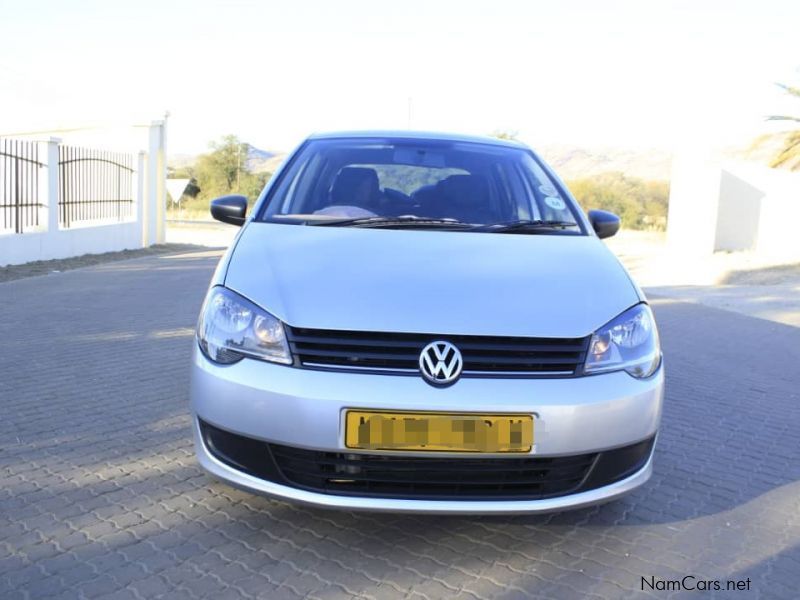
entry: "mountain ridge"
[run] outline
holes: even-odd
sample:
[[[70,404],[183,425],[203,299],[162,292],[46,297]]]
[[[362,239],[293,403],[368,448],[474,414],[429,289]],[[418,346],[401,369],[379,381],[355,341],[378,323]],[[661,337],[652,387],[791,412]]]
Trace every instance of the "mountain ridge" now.
[[[559,143],[537,145],[535,150],[556,172],[565,181],[597,176],[602,173],[619,172],[627,176],[648,180],[669,181],[671,172],[672,152],[662,149],[636,149],[606,146],[587,146]],[[780,132],[761,135],[748,144],[718,150],[713,154],[723,159],[738,159],[767,165],[783,146],[790,132]],[[289,153],[277,150],[266,150],[251,146],[245,163],[249,171],[256,173],[274,173]],[[170,167],[175,169],[190,166],[196,162],[199,154],[172,154],[168,161]]]
[[[593,176],[607,172],[621,172],[628,176],[654,180],[668,180],[671,166],[671,153],[661,150],[636,150],[608,147],[604,148],[561,144],[550,144],[538,147],[537,151],[542,158],[552,166],[562,179],[576,179]],[[286,152],[259,149],[251,146],[246,163],[248,169],[253,173],[275,172],[287,155]],[[170,156],[169,163],[170,167],[179,168],[192,165],[199,155],[178,154]]]

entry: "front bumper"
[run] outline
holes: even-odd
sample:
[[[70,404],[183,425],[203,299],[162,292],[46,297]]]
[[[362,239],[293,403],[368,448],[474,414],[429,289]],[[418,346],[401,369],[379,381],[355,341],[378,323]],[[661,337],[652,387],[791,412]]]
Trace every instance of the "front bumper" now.
[[[359,453],[344,447],[344,409],[363,409],[495,413],[531,413],[535,417],[533,457],[562,457],[619,448],[651,438],[657,433],[663,397],[663,368],[648,380],[637,380],[622,372],[568,379],[463,379],[447,389],[433,388],[416,377],[328,372],[299,369],[247,359],[230,366],[214,365],[195,349],[191,393],[197,454],[201,465],[212,474],[236,486],[275,497],[328,508],[421,513],[523,513],[556,511],[601,503],[625,494],[648,480],[652,471],[652,455],[638,470],[607,486],[562,496],[532,500],[520,499],[496,499],[480,500],[365,497],[316,492],[255,477],[218,459],[203,442],[197,419],[239,435],[284,446],[321,451]],[[447,453],[412,453],[416,457],[428,455],[442,458]],[[465,455],[454,454],[451,459],[458,460]]]

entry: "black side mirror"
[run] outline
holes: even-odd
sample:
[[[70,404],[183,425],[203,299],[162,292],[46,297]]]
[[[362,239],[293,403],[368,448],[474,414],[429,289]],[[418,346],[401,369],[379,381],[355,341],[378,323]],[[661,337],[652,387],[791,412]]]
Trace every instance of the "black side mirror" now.
[[[590,210],[588,214],[589,220],[598,237],[602,239],[610,237],[616,234],[620,227],[620,218],[616,215],[610,212],[602,210]]]
[[[242,226],[245,222],[245,216],[247,208],[247,197],[240,195],[228,195],[212,200],[210,204],[210,211],[213,218],[219,221],[233,225]]]

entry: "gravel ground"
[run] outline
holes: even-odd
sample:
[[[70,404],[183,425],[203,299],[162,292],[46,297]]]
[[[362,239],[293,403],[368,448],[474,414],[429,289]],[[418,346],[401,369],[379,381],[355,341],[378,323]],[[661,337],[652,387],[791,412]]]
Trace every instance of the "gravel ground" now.
[[[10,281],[35,276],[51,274],[104,263],[143,257],[161,255],[205,249],[195,244],[175,243],[153,245],[147,248],[97,254],[87,254],[76,257],[32,262],[19,265],[0,267],[0,282]]]
[[[723,284],[742,285],[755,285],[759,286],[768,285],[776,285],[789,283],[800,284],[800,262],[792,264],[779,265],[752,270],[738,270],[732,271],[725,276],[722,282]]]

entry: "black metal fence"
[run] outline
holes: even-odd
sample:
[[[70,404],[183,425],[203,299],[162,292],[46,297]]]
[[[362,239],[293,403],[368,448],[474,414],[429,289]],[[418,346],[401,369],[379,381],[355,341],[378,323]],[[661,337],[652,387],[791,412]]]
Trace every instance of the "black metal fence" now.
[[[43,206],[39,183],[40,168],[44,166],[39,160],[39,144],[32,142],[0,138],[0,231],[12,231],[19,233],[39,226],[40,210]]]
[[[76,223],[98,221],[123,221],[134,217],[135,206],[133,181],[134,155],[68,146],[59,146],[59,192],[58,205],[60,226],[67,228]]]

